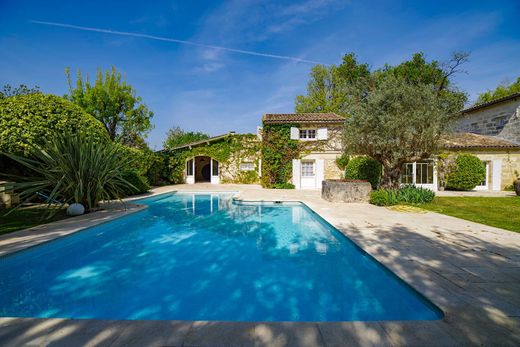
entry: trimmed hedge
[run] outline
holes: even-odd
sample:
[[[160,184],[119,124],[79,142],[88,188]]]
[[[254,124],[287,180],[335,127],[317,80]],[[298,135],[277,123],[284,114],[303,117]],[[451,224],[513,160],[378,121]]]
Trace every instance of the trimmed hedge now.
[[[0,151],[23,156],[29,155],[29,148],[33,145],[41,145],[57,133],[67,133],[72,134],[81,132],[100,141],[109,141],[108,134],[103,124],[73,103],[55,95],[48,95],[41,93],[30,94],[14,96],[0,99]]]
[[[148,192],[150,188],[146,178],[142,176],[135,170],[127,170],[122,173],[122,177],[127,181],[133,185],[135,189],[130,187],[124,191],[125,195],[129,196]]]
[[[345,178],[350,179],[365,180],[371,183],[373,189],[377,189],[381,176],[381,164],[377,161],[369,157],[365,156],[358,156],[348,161],[345,172]]]
[[[485,179],[486,172],[484,163],[477,157],[471,154],[462,154],[457,157],[455,161],[448,170],[446,188],[453,190],[472,190],[481,182]]]
[[[432,202],[435,196],[435,193],[428,189],[413,186],[412,184],[408,186],[405,186],[398,190],[381,189],[373,191],[370,196],[370,203],[379,206],[390,206],[400,204],[422,204]]]

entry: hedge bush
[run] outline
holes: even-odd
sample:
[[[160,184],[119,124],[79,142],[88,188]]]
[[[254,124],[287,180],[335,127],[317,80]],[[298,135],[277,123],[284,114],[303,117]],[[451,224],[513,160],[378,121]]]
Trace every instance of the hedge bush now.
[[[56,95],[48,95],[41,93],[30,94],[14,96],[0,99],[0,151],[16,155],[29,156],[32,145],[42,145],[57,133],[65,133],[72,134],[80,132],[99,141],[109,141],[108,134],[102,123],[87,113],[80,107]]]
[[[373,191],[370,196],[370,203],[379,206],[390,206],[400,204],[422,204],[432,202],[436,194],[431,190],[410,185],[411,186],[405,186],[398,190],[385,189],[381,189]]]
[[[375,190],[371,192],[369,202],[374,205],[381,206],[388,206],[395,205],[399,203],[396,190],[382,189],[378,189],[380,190]]]
[[[273,190],[274,189],[295,189],[295,185],[291,183],[276,183],[272,185]]]
[[[149,192],[150,188],[146,178],[141,175],[135,170],[127,170],[122,173],[123,180],[124,179],[134,186],[136,188],[129,187],[124,191],[125,195],[129,196]]]
[[[448,170],[446,188],[453,190],[472,190],[481,182],[485,179],[486,173],[485,166],[479,158],[471,154],[462,154],[457,157],[455,161]]]
[[[345,178],[348,179],[366,180],[371,183],[373,189],[376,189],[379,183],[381,175],[381,164],[377,161],[369,157],[365,156],[358,156],[348,161],[347,166],[346,164]]]

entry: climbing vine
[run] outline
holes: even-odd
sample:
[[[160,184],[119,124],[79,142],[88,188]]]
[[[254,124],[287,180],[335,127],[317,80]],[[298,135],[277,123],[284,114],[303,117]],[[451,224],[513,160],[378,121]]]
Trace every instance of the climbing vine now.
[[[314,151],[336,150],[336,145],[332,139],[337,138],[337,133],[338,129],[329,129],[329,139],[325,140],[305,141],[291,140],[290,135],[291,127],[298,127],[298,124],[264,124],[263,130],[262,153],[262,186],[269,188],[284,187],[288,183],[292,176],[292,160],[301,158]]]
[[[223,183],[254,183],[258,181],[258,170],[246,172],[240,172],[239,167],[240,163],[247,159],[254,160],[258,155],[260,144],[255,134],[245,134],[243,135],[236,135],[230,136],[218,142],[210,143],[206,145],[189,149],[188,147],[168,152],[169,159],[168,164],[168,168],[170,172],[169,177],[173,183],[184,183],[184,174],[187,160],[193,157],[200,156],[207,156],[219,161],[220,169],[227,172],[229,176],[222,179]]]
[[[300,154],[300,150],[298,141],[290,139],[291,126],[297,126],[293,124],[264,124],[262,138],[262,177],[261,182],[263,187],[271,188],[277,185],[287,183],[290,179],[292,175],[292,160],[298,158]]]

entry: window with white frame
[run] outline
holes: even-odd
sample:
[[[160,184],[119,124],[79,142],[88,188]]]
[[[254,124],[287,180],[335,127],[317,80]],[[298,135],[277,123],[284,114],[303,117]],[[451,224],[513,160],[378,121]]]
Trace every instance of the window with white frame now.
[[[401,173],[401,184],[413,184],[413,163],[406,163],[403,168],[402,172]]]
[[[304,177],[311,177],[315,175],[314,168],[314,161],[302,161],[301,164],[301,176]]]
[[[299,138],[302,139],[316,139],[316,129],[300,129],[299,132]]]
[[[434,183],[434,161],[420,161],[422,162],[408,163],[404,164],[401,174],[401,184],[426,185],[430,185]]]
[[[488,187],[489,175],[489,162],[487,161],[482,161],[483,165],[484,163],[486,174],[484,179],[482,182],[481,181],[477,187],[478,188],[486,188]]]
[[[428,161],[424,162],[416,162],[416,175],[415,184],[433,184],[433,179],[434,165],[432,161]]]
[[[187,169],[186,173],[187,171],[187,176],[193,176],[193,159],[191,159],[187,161]]]
[[[242,162],[240,165],[240,171],[251,171],[255,170],[255,166],[254,163],[250,162]]]

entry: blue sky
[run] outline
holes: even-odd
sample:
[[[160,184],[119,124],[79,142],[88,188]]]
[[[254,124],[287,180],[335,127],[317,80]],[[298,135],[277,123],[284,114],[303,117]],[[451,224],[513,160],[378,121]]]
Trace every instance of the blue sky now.
[[[343,54],[354,51],[361,60],[376,68],[386,63],[396,64],[421,50],[431,59],[446,60],[452,51],[471,51],[471,60],[465,67],[467,74],[457,76],[455,82],[475,100],[477,93],[493,88],[501,82],[510,82],[520,75],[520,1],[342,1],[310,0],[297,2],[283,1],[115,1],[14,1],[0,0],[0,84],[39,86],[43,92],[61,95],[67,93],[64,67],[93,75],[97,68],[107,69],[116,65],[155,114],[153,121],[155,128],[147,138],[152,147],[159,149],[168,129],[177,125],[187,130],[200,130],[215,135],[232,130],[239,132],[254,132],[263,113],[293,112],[295,95],[304,93],[312,63],[303,60],[327,63],[339,63]],[[58,23],[107,31],[80,30],[68,27],[34,23],[34,21]],[[173,39],[173,41],[119,34],[113,31]],[[244,52],[208,47],[215,46],[250,52]]]

